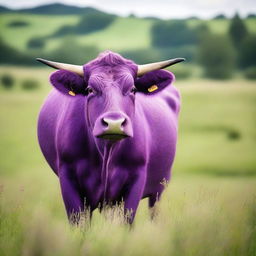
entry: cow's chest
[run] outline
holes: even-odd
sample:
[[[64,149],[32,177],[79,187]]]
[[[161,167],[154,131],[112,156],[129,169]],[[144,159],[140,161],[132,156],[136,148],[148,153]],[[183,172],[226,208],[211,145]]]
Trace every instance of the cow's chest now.
[[[122,200],[125,195],[125,190],[128,180],[128,172],[124,171],[117,168],[108,168],[108,176],[106,184],[102,178],[102,167],[95,168],[94,166],[93,170],[84,170],[84,173],[80,174],[78,178],[81,192],[86,204],[87,204],[92,208],[96,208],[105,201],[109,203],[114,203]],[[105,186],[106,186],[105,199],[104,195]]]

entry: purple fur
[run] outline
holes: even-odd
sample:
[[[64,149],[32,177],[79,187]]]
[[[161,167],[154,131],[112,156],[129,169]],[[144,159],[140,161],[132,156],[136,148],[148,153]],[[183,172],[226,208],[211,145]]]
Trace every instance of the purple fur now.
[[[39,143],[46,160],[59,178],[63,198],[69,218],[86,207],[92,211],[104,203],[111,205],[124,201],[125,214],[129,212],[128,221],[132,224],[140,199],[149,197],[149,206],[153,207],[155,203],[160,197],[164,189],[163,181],[169,181],[176,148],[178,117],[180,103],[179,94],[176,88],[171,85],[174,80],[174,75],[170,72],[161,70],[148,73],[139,78],[136,77],[137,65],[133,62],[125,59],[118,54],[107,51],[103,53],[96,59],[84,65],[84,78],[68,71],[61,70],[52,74],[50,80],[55,88],[49,95],[41,110],[38,123],[38,133]],[[111,125],[120,127],[120,133],[123,139],[113,140],[103,139],[104,133]],[[66,97],[72,84],[72,90],[78,94],[74,97]],[[151,93],[146,89],[156,84],[158,89]],[[134,85],[138,91],[134,94]],[[113,138],[117,138],[115,133]]]
[[[60,70],[55,72],[51,75],[50,80],[51,84],[58,90],[63,93],[67,95],[69,91],[73,91],[78,93],[83,91],[85,88],[85,83],[83,79],[79,76],[69,71],[64,70]]]

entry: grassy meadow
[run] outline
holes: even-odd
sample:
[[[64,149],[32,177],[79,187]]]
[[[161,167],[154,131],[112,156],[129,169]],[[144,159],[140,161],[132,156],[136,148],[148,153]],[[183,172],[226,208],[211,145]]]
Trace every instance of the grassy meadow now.
[[[76,35],[76,41],[82,45],[96,45],[100,51],[107,49],[118,51],[144,49],[150,48],[151,45],[150,32],[154,20],[150,19],[141,19],[134,17],[117,17],[111,25],[105,29],[84,35]],[[38,37],[45,37],[50,36],[61,27],[67,25],[73,25],[77,24],[79,20],[79,16],[73,15],[46,15],[24,14],[14,14],[1,14],[0,21],[0,25],[1,37],[5,43],[21,51],[28,51],[27,43],[31,38]],[[187,24],[192,27],[195,27],[201,24],[206,24],[212,32],[222,34],[227,33],[230,20],[202,20],[190,19]],[[59,47],[65,38],[65,35],[57,38],[47,38],[45,49],[47,52],[53,50]],[[245,21],[249,31],[252,33],[256,33],[255,19],[246,19]],[[9,27],[8,24],[16,20],[26,22],[30,25],[22,27]]]
[[[255,155],[256,137],[256,90],[255,83],[240,78],[226,81],[215,81],[195,78],[177,81],[175,85],[179,88],[182,96],[182,104],[177,154],[171,182],[168,186],[159,205],[159,212],[155,221],[150,221],[147,206],[147,200],[141,201],[134,227],[130,228],[121,224],[120,209],[106,211],[101,215],[95,210],[91,225],[85,222],[78,228],[70,227],[67,221],[57,178],[46,163],[39,149],[36,136],[36,125],[38,113],[45,97],[49,91],[48,76],[52,70],[45,68],[20,68],[7,66],[0,69],[0,75],[7,73],[11,74],[17,79],[14,88],[9,90],[0,89],[0,123],[1,127],[0,140],[0,256],[25,255],[176,255],[210,256],[214,255],[251,256],[256,255],[256,159]],[[40,84],[39,90],[21,90],[21,81],[28,78],[36,79]]]

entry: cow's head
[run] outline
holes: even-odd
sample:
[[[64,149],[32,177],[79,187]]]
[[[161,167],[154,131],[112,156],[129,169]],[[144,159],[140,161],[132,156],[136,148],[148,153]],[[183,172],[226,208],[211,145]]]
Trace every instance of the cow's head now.
[[[52,74],[50,80],[54,87],[67,96],[72,97],[76,100],[75,96],[84,97],[85,101],[85,116],[93,135],[98,138],[116,141],[124,138],[133,136],[133,119],[135,111],[136,94],[143,93],[148,95],[157,93],[163,89],[173,81],[174,77],[170,72],[162,70],[161,69],[185,60],[181,58],[143,65],[137,65],[133,62],[124,58],[118,54],[108,51],[101,53],[95,60],[88,63],[83,66],[79,66],[55,62],[39,59],[38,60],[43,63],[60,70]]]

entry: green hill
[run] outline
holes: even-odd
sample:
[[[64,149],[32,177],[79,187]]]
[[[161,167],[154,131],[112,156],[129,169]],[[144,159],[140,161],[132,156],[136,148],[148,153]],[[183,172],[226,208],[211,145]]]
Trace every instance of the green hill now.
[[[6,45],[15,49],[26,55],[52,56],[54,52],[70,38],[82,47],[92,46],[102,51],[107,49],[124,53],[124,52],[145,50],[143,54],[155,55],[156,59],[163,58],[157,52],[153,53],[151,42],[151,27],[158,20],[153,18],[138,18],[134,16],[126,17],[116,17],[110,25],[103,29],[86,34],[70,33],[64,33],[63,35],[53,36],[62,29],[76,26],[86,14],[95,14],[97,22],[97,14],[106,15],[111,15],[89,7],[83,8],[72,6],[68,6],[60,4],[52,4],[28,9],[16,10],[11,10],[4,7],[0,7],[0,38]],[[203,20],[193,18],[184,20],[192,29],[203,24],[208,26],[212,32],[219,34],[223,34],[227,33],[230,21],[229,19],[219,19]],[[195,47],[186,46],[186,49],[172,49],[174,55],[187,55],[184,57],[192,56],[195,51]],[[249,31],[256,34],[256,18],[246,18],[245,22]],[[28,42],[32,39],[38,39],[43,41],[42,48],[34,48],[28,47]]]
[[[70,25],[74,25],[78,22],[80,17],[76,15],[71,15],[67,16],[63,15],[48,15],[22,14],[17,14],[10,13],[6,14],[1,14],[0,24],[1,36],[4,41],[9,45],[19,50],[26,51],[26,44],[31,38],[38,37],[44,37],[49,36],[58,30],[61,26]],[[82,36],[76,36],[76,38],[81,44],[90,45],[92,44],[97,46],[101,49],[106,49],[119,50],[147,48],[150,46],[150,30],[151,26],[154,21],[152,19],[126,18],[119,17],[107,28],[97,32]],[[192,28],[204,22],[210,27],[212,31],[219,33],[224,33],[227,31],[229,20],[209,20],[205,21],[192,19],[187,22]],[[57,39],[52,39],[46,40],[46,50],[52,49],[58,45],[63,38],[59,38]],[[246,23],[250,31],[256,33],[256,19],[247,19]],[[21,27],[10,27],[7,25],[16,20],[27,22],[29,26]]]
[[[22,13],[30,14],[51,15],[82,15],[90,13],[102,13],[102,12],[94,8],[90,7],[80,7],[62,4],[58,3],[53,3],[55,4],[49,4],[35,7],[31,8],[19,9],[16,10],[12,9],[2,6],[0,6],[0,13]]]

